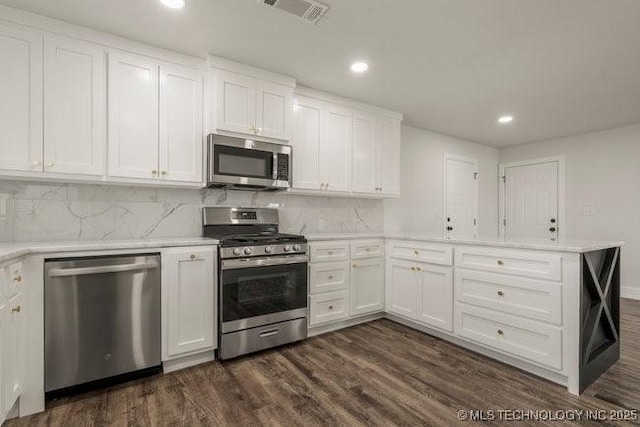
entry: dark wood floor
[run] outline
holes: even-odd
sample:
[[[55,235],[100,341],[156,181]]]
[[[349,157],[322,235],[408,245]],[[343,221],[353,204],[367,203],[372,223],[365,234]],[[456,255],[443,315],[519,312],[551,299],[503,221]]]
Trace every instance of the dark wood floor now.
[[[95,392],[49,402],[47,412],[7,422],[7,426],[25,426],[184,425],[189,426],[244,425],[451,425],[459,423],[457,412],[461,409],[640,409],[640,301],[624,300],[622,306],[622,359],[580,397],[570,395],[564,388],[469,351],[386,320],[381,320],[313,338],[301,343],[225,363],[213,362],[171,374],[160,375]]]

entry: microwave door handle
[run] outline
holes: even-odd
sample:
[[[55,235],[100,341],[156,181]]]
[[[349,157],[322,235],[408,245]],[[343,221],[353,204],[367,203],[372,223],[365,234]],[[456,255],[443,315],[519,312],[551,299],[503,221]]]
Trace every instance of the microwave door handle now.
[[[277,153],[273,153],[273,169],[272,167],[273,173],[273,180],[276,181],[278,180],[278,155]]]

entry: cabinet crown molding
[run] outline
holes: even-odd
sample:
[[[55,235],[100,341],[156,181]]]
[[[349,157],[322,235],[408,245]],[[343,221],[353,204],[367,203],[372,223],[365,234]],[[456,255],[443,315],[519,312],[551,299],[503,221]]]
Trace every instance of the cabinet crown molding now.
[[[291,77],[269,71],[250,65],[229,60],[225,58],[209,55],[208,60],[210,67],[226,71],[245,75],[246,76],[279,84],[293,88],[296,88],[296,79]]]

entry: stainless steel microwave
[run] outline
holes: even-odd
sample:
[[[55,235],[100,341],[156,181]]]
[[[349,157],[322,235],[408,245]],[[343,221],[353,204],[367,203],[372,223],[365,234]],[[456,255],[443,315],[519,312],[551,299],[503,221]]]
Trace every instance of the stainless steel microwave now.
[[[208,137],[208,187],[226,187],[243,190],[284,190],[291,187],[292,175],[292,150],[291,146],[226,136],[211,133]]]

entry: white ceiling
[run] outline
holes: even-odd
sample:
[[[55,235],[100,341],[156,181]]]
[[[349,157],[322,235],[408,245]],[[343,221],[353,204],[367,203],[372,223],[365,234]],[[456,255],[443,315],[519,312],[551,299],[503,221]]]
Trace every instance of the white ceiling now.
[[[324,0],[332,7],[316,26],[310,26],[287,14],[257,5],[255,0],[188,0],[187,10],[174,11],[161,6],[157,0],[0,0],[5,4],[177,51],[203,56],[208,52],[295,77],[302,84],[399,111],[405,114],[405,123],[449,135],[498,147],[615,127],[640,121],[640,0]],[[366,75],[354,76],[347,69],[354,59],[364,59],[371,65]],[[497,117],[506,112],[516,117],[510,125],[497,125]]]

